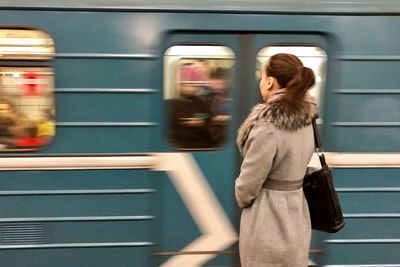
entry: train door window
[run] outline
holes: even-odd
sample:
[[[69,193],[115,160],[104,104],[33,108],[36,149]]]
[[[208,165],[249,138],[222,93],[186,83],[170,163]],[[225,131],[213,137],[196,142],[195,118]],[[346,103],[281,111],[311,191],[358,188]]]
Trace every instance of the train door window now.
[[[195,46],[181,45],[171,47],[165,52],[164,59],[164,95],[168,108],[168,122],[169,142],[175,149],[200,150],[204,150],[217,149],[223,145],[227,137],[227,130],[231,115],[230,107],[231,105],[230,90],[231,82],[231,70],[234,63],[234,53],[230,48],[223,46],[205,46],[207,45]]]
[[[39,30],[17,29],[0,29],[0,151],[24,151],[37,150],[50,142],[55,134],[54,80],[54,73],[50,62],[54,56],[54,42],[47,34]]]
[[[326,53],[322,49],[318,47],[306,46],[294,46],[283,45],[281,46],[269,46],[264,48],[259,51],[257,58],[257,71],[256,75],[259,80],[261,77],[261,69],[268,61],[271,56],[278,53],[287,53],[295,55],[302,61],[304,66],[311,68],[315,72],[316,81],[315,85],[309,90],[310,94],[316,97],[321,111],[324,109],[320,105],[322,104],[323,90],[325,86],[326,74],[327,57]]]

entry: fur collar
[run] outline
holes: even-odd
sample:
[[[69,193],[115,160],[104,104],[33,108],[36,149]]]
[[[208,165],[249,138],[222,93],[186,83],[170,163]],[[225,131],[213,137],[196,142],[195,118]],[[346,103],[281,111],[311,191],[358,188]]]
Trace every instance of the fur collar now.
[[[250,114],[240,127],[237,136],[236,143],[241,154],[243,155],[243,149],[249,134],[252,128],[257,121],[267,121],[272,123],[277,129],[289,131],[295,131],[311,124],[313,119],[317,118],[317,109],[315,104],[307,102],[300,110],[295,110],[285,103],[285,101],[276,101],[257,105],[252,110]]]

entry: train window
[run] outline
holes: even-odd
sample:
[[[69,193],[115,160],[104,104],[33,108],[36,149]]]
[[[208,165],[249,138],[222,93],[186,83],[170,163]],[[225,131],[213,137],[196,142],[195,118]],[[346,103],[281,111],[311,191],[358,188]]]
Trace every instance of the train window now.
[[[326,73],[327,56],[325,52],[321,48],[317,47],[305,46],[291,46],[272,46],[266,47],[260,50],[257,57],[257,71],[256,75],[259,80],[261,67],[265,65],[270,57],[275,54],[280,53],[289,53],[298,56],[305,66],[310,67],[314,71],[316,78],[316,82],[314,86],[310,89],[310,93],[317,98],[319,106],[322,103],[321,98],[322,100],[323,90],[325,85]],[[323,110],[320,106],[321,112]]]
[[[234,53],[230,48],[222,46],[205,46],[207,45],[195,46],[182,45],[170,47],[165,53],[164,58],[164,97],[168,107],[169,141],[175,149],[204,150],[215,149],[223,145],[227,137],[227,130],[231,115],[230,109],[231,103],[230,93],[231,77],[231,70],[234,63]]]
[[[54,56],[54,44],[52,39],[46,34],[41,31],[36,30],[16,29],[0,29],[0,151],[23,151],[36,150],[50,142],[55,134],[54,80],[54,74],[49,62]]]

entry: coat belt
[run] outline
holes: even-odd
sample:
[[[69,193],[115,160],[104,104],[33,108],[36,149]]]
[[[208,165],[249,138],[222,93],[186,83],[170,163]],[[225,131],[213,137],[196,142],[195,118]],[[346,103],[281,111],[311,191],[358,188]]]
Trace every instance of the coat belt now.
[[[279,191],[292,191],[297,190],[302,188],[303,183],[303,179],[299,180],[291,180],[293,181],[287,180],[282,180],[267,178],[265,182],[263,183],[262,188]]]

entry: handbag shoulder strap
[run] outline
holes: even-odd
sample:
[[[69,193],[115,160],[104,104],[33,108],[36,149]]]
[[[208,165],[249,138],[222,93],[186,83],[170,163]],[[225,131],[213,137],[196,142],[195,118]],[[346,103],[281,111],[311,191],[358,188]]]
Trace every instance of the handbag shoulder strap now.
[[[319,133],[318,127],[316,123],[316,119],[315,118],[312,122],[314,137],[314,141],[316,150],[318,154],[320,161],[322,167],[327,165],[326,162],[325,157],[322,151],[322,145]],[[318,153],[319,152],[321,153]]]
[[[314,134],[314,138],[315,148],[318,149],[322,149],[322,145],[319,133],[318,127],[316,123],[316,119],[315,118],[312,122],[313,130]]]

